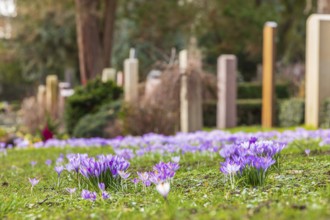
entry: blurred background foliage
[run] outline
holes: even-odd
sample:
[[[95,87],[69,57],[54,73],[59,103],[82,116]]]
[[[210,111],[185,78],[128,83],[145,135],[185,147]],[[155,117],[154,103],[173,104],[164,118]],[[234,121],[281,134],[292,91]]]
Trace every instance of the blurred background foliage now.
[[[122,69],[122,62],[128,55],[130,47],[135,47],[140,61],[140,68],[141,80],[145,79],[147,74],[154,66],[157,61],[169,62],[171,48],[175,47],[177,51],[188,46],[189,39],[193,36],[197,38],[199,46],[203,52],[203,63],[205,70],[215,74],[217,56],[228,53],[237,54],[239,61],[240,81],[250,81],[256,78],[257,72],[257,65],[261,63],[262,35],[262,29],[265,22],[270,20],[278,22],[279,26],[278,35],[278,60],[287,65],[304,61],[305,53],[305,25],[307,16],[316,10],[316,0],[312,1],[311,7],[306,7],[306,1],[300,0],[198,0],[160,0],[156,2],[148,0],[119,0],[116,15],[115,37],[112,60],[112,65],[118,70]],[[17,0],[17,17],[0,17],[1,23],[9,22],[12,27],[12,37],[8,39],[0,38],[0,100],[16,100],[32,93],[38,84],[43,83],[46,75],[51,74],[57,74],[61,80],[65,79],[65,72],[72,71],[77,83],[79,79],[79,70],[75,20],[75,5],[73,0],[54,1],[50,0],[34,0],[32,5],[30,0]]]

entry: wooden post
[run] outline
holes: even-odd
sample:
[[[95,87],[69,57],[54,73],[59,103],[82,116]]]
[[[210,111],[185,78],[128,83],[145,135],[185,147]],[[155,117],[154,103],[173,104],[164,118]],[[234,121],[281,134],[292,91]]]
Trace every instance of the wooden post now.
[[[58,108],[57,109],[58,103],[57,105],[58,99],[58,79],[56,75],[48,75],[46,79],[46,106],[47,112],[51,114],[51,116],[56,117]]]
[[[306,78],[305,82],[306,86],[305,99],[305,125],[317,128],[320,124],[320,112],[321,106],[326,98],[330,97],[330,88],[329,84],[330,80],[330,15],[313,14],[308,18],[307,23],[306,55]]]
[[[126,102],[134,102],[138,100],[138,61],[135,57],[135,50],[131,48],[130,53],[130,58],[125,60],[124,63],[124,78],[125,76],[124,83],[124,97]]]
[[[269,128],[273,127],[274,123],[275,106],[274,105],[275,99],[274,84],[274,80],[275,64],[276,58],[275,41],[277,25],[275,22],[266,22],[264,26],[263,33],[263,69],[262,100],[262,128]]]
[[[232,55],[221,55],[218,59],[218,74],[217,72],[218,80],[218,92],[217,115],[217,128],[222,129],[228,128],[236,126],[236,101],[237,91],[236,93],[237,88],[236,81],[237,65],[237,61],[236,56]]]
[[[180,126],[182,132],[191,132],[201,130],[203,125],[202,116],[202,103],[201,84],[200,79],[197,80],[193,92],[189,87],[189,77],[191,77],[187,72],[189,65],[188,54],[188,50],[184,50],[179,53],[179,64],[181,77],[180,96]],[[187,94],[194,92],[194,96]]]

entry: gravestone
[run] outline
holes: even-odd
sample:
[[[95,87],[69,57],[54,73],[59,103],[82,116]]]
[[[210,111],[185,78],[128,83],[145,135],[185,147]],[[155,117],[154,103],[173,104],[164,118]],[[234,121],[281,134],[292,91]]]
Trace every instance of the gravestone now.
[[[161,83],[160,77],[161,77],[162,72],[158,70],[151,70],[147,77],[147,79],[145,89],[145,98],[147,99],[152,96],[154,91]]]
[[[217,115],[217,128],[222,129],[228,128],[236,126],[236,120],[237,116],[236,111],[237,84],[236,86],[237,61],[236,56],[232,55],[221,55],[218,59],[217,75],[218,79],[218,92]]]
[[[276,56],[275,43],[277,24],[276,22],[266,22],[264,26],[263,33],[263,60],[262,83],[262,128],[269,128],[273,127],[274,123],[275,113],[275,101],[274,80],[275,64]]]
[[[102,82],[106,82],[110,80],[112,80],[114,83],[116,80],[116,70],[113,68],[105,68],[104,70],[103,68],[102,75]]]
[[[44,111],[46,108],[46,87],[44,85],[40,85],[38,86],[37,95],[37,101],[38,105],[40,108],[40,109]]]
[[[70,83],[66,82],[60,82],[59,85],[59,92],[58,109],[58,115],[61,119],[62,118],[64,114],[65,104],[67,98],[74,94],[74,90],[70,88]]]
[[[308,18],[307,23],[306,55],[306,75],[305,82],[306,86],[305,99],[305,124],[308,126],[318,127],[320,124],[320,112],[321,106],[326,98],[330,98],[330,88],[329,84],[330,80],[330,15],[313,14]]]
[[[58,108],[58,95],[59,91],[58,86],[58,77],[55,75],[48,75],[46,79],[46,108],[47,112],[51,114],[54,117],[56,117]]]
[[[189,78],[192,76],[188,73],[195,67],[194,63],[189,61],[188,50],[184,50],[179,53],[179,65],[181,77],[180,94],[180,127],[182,132],[191,132],[201,130],[203,125],[202,116],[202,100],[201,83],[200,79],[195,82],[194,88],[188,88],[192,85],[189,85]],[[195,93],[193,95],[188,93]]]
[[[132,102],[136,102],[138,99],[138,59],[135,58],[135,50],[131,48],[130,53],[130,57],[124,61],[124,97],[125,101],[129,103]]]
[[[123,87],[124,83],[124,75],[122,71],[118,71],[120,72],[117,72],[117,75],[116,80],[117,86],[122,87]]]

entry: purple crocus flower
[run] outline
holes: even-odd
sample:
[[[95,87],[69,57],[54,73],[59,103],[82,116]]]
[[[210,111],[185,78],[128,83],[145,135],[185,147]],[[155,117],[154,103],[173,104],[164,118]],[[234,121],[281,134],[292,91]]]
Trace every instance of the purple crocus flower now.
[[[30,163],[33,168],[37,163],[36,161],[31,161]]]
[[[95,201],[97,196],[96,192],[91,192],[87,190],[82,190],[81,197],[86,200]]]
[[[125,180],[130,176],[130,173],[123,171],[118,171],[119,176]]]
[[[305,153],[308,157],[310,154],[311,150],[309,149],[305,149]]]
[[[132,181],[135,185],[139,183],[140,180],[138,178],[134,178]]]
[[[142,182],[146,182],[148,180],[149,176],[148,172],[137,172],[139,178]]]
[[[45,161],[45,163],[47,166],[51,166],[52,162],[53,161],[49,159]]]
[[[56,173],[57,171],[58,177],[60,177],[60,175],[64,169],[64,167],[62,166],[56,166],[55,169]]]
[[[30,183],[31,183],[32,187],[33,187],[38,184],[40,180],[39,180],[35,178],[30,179],[32,178],[28,178]]]
[[[98,186],[101,191],[105,191],[105,184],[103,183],[98,183]]]
[[[71,196],[74,192],[75,194],[76,189],[77,188],[66,188],[66,190]]]
[[[147,172],[137,172],[139,178],[144,185],[147,186],[147,187],[151,185],[151,183],[149,179],[149,173]]]
[[[240,169],[242,167],[238,164],[232,163],[228,161],[221,163],[220,171],[225,174],[231,175],[236,174]]]
[[[180,156],[174,156],[176,157],[172,157],[171,160],[175,163],[179,163],[180,159]]]
[[[110,197],[109,193],[105,192],[107,191],[102,191],[102,198],[105,200],[109,199]]]

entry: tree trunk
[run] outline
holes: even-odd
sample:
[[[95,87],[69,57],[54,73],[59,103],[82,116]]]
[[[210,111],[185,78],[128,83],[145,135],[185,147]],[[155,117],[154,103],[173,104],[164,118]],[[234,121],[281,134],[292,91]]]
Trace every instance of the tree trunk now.
[[[317,5],[317,12],[321,14],[330,14],[330,0],[318,0]]]
[[[79,66],[82,85],[86,84],[88,80],[95,78],[99,74],[100,74],[103,68],[110,66],[111,54],[113,38],[116,4],[116,0],[105,0],[104,23],[103,21],[104,26],[102,29],[102,18],[100,17],[99,10],[101,4],[101,0],[76,0],[76,16],[77,38],[79,53]]]
[[[114,33],[115,17],[117,6],[117,0],[106,0],[105,4],[104,25],[104,34],[103,38],[104,52],[104,66],[106,67],[110,67],[111,65],[111,56],[113,43]]]

